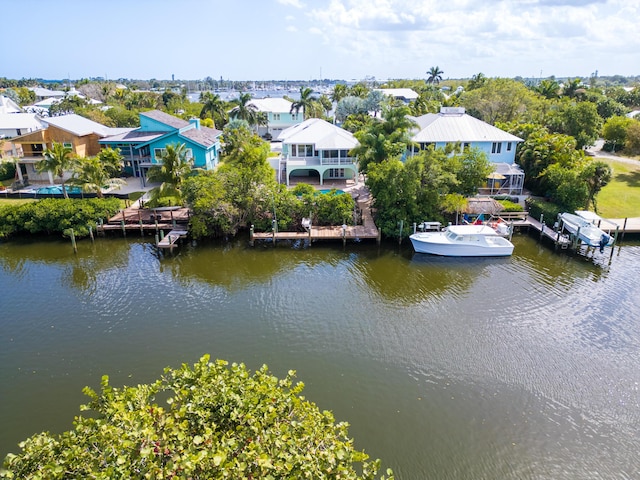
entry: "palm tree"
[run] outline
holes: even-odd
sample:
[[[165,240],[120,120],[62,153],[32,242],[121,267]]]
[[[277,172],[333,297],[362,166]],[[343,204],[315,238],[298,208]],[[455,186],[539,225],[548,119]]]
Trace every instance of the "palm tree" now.
[[[200,118],[202,119],[206,118],[208,113],[214,121],[214,126],[221,128],[223,127],[226,119],[226,114],[224,102],[218,94],[213,94],[210,92],[203,92],[200,96],[200,101],[203,105],[200,114]]]
[[[229,114],[232,119],[237,120],[244,120],[252,126],[256,125],[258,122],[258,109],[254,104],[250,103],[252,98],[251,93],[241,93],[239,97],[231,102],[236,105]]]
[[[482,72],[478,73],[473,75],[468,84],[467,87],[468,90],[473,90],[481,87],[486,84],[487,78]]]
[[[191,160],[187,158],[187,148],[183,142],[178,144],[169,144],[165,146],[165,151],[161,157],[162,163],[151,167],[147,174],[148,181],[154,183],[162,183],[159,187],[154,188],[151,192],[152,202],[156,202],[163,197],[173,197],[176,202],[180,202],[182,198],[181,185],[182,179],[192,171],[192,164]]]
[[[103,198],[102,188],[111,187],[119,188],[127,182],[119,178],[111,178],[109,172],[110,166],[103,163],[99,157],[90,157],[79,159],[74,173],[69,183],[81,186],[84,192],[96,193],[98,198]]]
[[[47,171],[60,178],[64,198],[68,198],[68,194],[65,187],[64,175],[66,171],[71,169],[74,165],[75,161],[72,148],[61,143],[53,142],[52,148],[44,150],[44,158],[37,165],[37,170],[41,173]]]
[[[427,72],[428,76],[429,75],[426,81],[430,84],[439,84],[442,79],[442,74],[445,73],[441,70],[440,70],[438,66],[434,66],[436,67],[431,67]]]
[[[336,103],[337,103],[342,99],[349,95],[349,90],[346,84],[336,84],[333,89],[333,90],[331,94],[331,100]]]
[[[560,89],[558,82],[552,79],[544,79],[533,89],[538,93],[548,99],[553,99],[558,98]]]
[[[312,96],[313,92],[312,88],[306,87],[300,87],[300,99],[292,103],[290,113],[294,113],[294,111],[297,116],[301,108],[303,110],[305,119],[310,118],[310,111],[313,110],[312,104],[316,99]]]
[[[567,79],[567,82],[564,84],[562,94],[567,97],[572,98],[578,95],[579,91],[582,86],[582,80],[579,78],[572,79]]]

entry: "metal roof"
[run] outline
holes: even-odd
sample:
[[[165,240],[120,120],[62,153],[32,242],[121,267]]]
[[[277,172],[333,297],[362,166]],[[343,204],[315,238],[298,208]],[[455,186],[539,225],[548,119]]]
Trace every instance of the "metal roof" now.
[[[456,142],[522,142],[523,140],[498,128],[464,113],[464,108],[445,109],[437,114],[430,113],[419,117],[408,117],[417,122],[420,130],[413,136],[412,140],[419,143]]]
[[[411,101],[415,100],[420,96],[415,91],[409,88],[389,88],[385,89],[375,89],[386,95],[396,98],[402,98]]]
[[[288,113],[290,112],[292,104],[293,103],[283,98],[270,98],[252,99],[249,103],[254,105],[258,111],[263,112]]]
[[[69,132],[77,136],[85,136],[94,133],[102,137],[105,137],[114,134],[122,133],[122,129],[112,128],[93,121],[76,114],[69,114],[55,117],[47,117],[43,122]]]
[[[321,119],[313,118],[283,130],[277,138],[287,144],[313,144],[317,150],[352,149],[359,145],[358,140],[349,132],[343,129]]]
[[[38,130],[43,128],[42,124],[37,118],[36,114],[28,113],[8,113],[4,114],[0,114],[0,129],[25,129]]]

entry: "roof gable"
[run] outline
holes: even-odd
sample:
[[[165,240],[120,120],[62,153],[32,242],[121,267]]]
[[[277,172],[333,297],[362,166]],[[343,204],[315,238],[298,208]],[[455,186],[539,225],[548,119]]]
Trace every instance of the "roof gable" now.
[[[439,114],[427,114],[420,117],[409,117],[419,125],[419,130],[412,138],[413,142],[424,143],[480,142],[522,142],[522,139],[467,114],[463,108],[443,108]]]
[[[222,132],[218,130],[205,127],[200,127],[200,129],[193,128],[180,133],[180,136],[186,138],[199,145],[206,148],[209,148],[217,143],[220,136]]]
[[[283,130],[277,138],[287,144],[311,144],[315,145],[316,150],[351,149],[356,147],[360,144],[353,134],[343,129],[321,119],[313,118]]]
[[[43,120],[44,123],[51,125],[80,137],[94,133],[101,137],[104,137],[117,132],[118,128],[114,130],[106,126],[76,114],[69,114],[55,117],[49,117]]]

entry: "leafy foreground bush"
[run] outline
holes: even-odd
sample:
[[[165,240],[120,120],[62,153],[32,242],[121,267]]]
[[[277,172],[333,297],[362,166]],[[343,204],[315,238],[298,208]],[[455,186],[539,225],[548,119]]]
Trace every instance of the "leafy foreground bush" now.
[[[117,198],[91,199],[55,199],[51,198],[18,205],[8,205],[0,206],[0,238],[7,237],[13,234],[42,234],[63,233],[68,229],[73,228],[76,236],[80,237],[89,235],[89,225],[95,225],[101,218],[105,220],[119,211],[121,204]]]
[[[109,385],[108,377],[103,377],[101,395],[87,387],[83,390],[92,400],[81,409],[94,411],[89,417],[76,417],[74,429],[59,436],[41,433],[21,443],[22,453],[7,455],[0,478],[96,478],[103,479],[128,478],[251,479],[301,478],[314,479],[375,479],[381,461],[369,462],[367,454],[355,450],[347,434],[347,423],[336,423],[331,412],[322,411],[299,395],[303,388],[303,383],[292,384],[293,371],[282,381],[272,376],[265,365],[251,376],[244,366],[219,360],[214,363],[205,355],[192,367],[183,364],[180,369],[166,369],[159,381],[134,387],[115,388]],[[166,398],[161,407],[155,397]]]

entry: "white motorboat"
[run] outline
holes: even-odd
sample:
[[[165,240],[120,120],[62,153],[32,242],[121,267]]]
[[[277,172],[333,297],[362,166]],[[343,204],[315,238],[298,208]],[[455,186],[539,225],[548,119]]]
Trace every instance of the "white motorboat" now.
[[[577,235],[580,240],[587,245],[593,247],[598,247],[602,248],[613,245],[614,240],[613,237],[592,223],[587,219],[579,215],[568,213],[561,213],[559,217],[562,223],[562,227],[572,234]]]
[[[442,231],[414,233],[409,237],[416,252],[445,256],[468,257],[509,256],[513,253],[514,246],[508,239],[501,237],[492,227],[485,225],[451,225]]]

